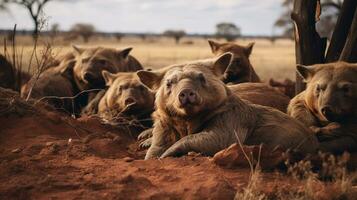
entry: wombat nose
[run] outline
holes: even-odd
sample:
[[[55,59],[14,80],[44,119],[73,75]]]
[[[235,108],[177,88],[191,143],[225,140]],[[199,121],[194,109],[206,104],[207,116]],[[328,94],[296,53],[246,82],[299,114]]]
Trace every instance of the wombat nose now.
[[[197,99],[197,96],[195,92],[191,89],[186,89],[182,90],[179,94],[179,99],[181,104],[184,105],[189,103],[194,104],[192,103],[196,103]]]
[[[326,106],[321,109],[321,113],[328,119],[333,115],[333,111],[331,107],[330,106]]]
[[[135,103],[135,99],[130,97],[128,98],[126,98],[125,101],[125,105],[129,105]]]

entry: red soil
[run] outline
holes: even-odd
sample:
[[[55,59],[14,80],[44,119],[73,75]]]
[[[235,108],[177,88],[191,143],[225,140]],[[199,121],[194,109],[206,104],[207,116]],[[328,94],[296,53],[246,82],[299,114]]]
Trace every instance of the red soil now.
[[[218,166],[207,157],[195,156],[186,156],[179,158],[170,158],[158,160],[142,160],[146,151],[138,149],[138,141],[126,131],[102,125],[98,120],[87,118],[77,120],[39,107],[34,113],[28,113],[21,116],[12,114],[0,117],[0,199],[96,199],[100,198],[111,199],[227,199],[233,199],[237,191],[241,191],[246,185],[249,179],[250,172],[248,168],[234,169],[226,169]],[[262,173],[262,191],[273,196],[277,189],[289,190],[293,188],[298,190],[299,183],[286,176],[272,172]]]

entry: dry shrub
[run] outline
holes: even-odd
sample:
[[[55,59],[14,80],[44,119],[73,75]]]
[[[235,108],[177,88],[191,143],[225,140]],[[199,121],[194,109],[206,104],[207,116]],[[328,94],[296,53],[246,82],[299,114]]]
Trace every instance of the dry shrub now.
[[[303,186],[298,191],[280,192],[278,196],[280,199],[349,199],[354,199],[353,194],[353,182],[356,181],[356,173],[349,173],[346,168],[346,165],[349,158],[349,154],[345,153],[340,156],[335,156],[331,154],[319,153],[318,157],[321,167],[317,170],[313,170],[314,166],[310,160],[302,160],[296,163],[289,163],[289,161],[286,162],[288,169],[288,174],[303,184]]]
[[[22,116],[29,113],[33,113],[34,112],[34,108],[32,104],[20,98],[19,94],[18,93],[14,91],[9,89],[5,89],[0,87],[0,117],[7,116],[14,114]]]
[[[18,48],[16,39],[17,35],[16,24],[10,38],[10,45],[7,44],[7,40],[4,38],[4,48],[3,50],[4,56],[11,64],[14,80],[12,89],[20,92],[22,86],[31,78],[31,74],[34,74],[37,80],[40,75],[50,66],[52,66],[56,59],[55,58],[56,56],[53,51],[51,41],[44,41],[43,48],[39,49],[39,40],[40,34],[42,30],[47,22],[41,18],[40,23],[38,35],[34,36],[32,48],[29,59],[27,62],[25,62],[23,56],[24,48]],[[31,95],[31,89],[26,99],[27,101]],[[29,63],[28,66],[24,66],[24,63]]]
[[[114,109],[107,110],[103,113],[99,115],[99,114],[90,115],[93,117],[97,117],[101,120],[102,124],[109,125],[112,127],[115,127],[127,133],[131,136],[135,138],[137,137],[137,130],[144,130],[151,127],[147,127],[143,125],[145,122],[153,120],[151,118],[145,119],[139,119],[138,120],[136,116],[129,116],[123,113],[125,113],[127,108],[131,107],[129,105],[121,111],[119,112],[118,110]]]
[[[347,163],[349,159],[349,154],[345,153],[340,156],[335,156],[331,154],[319,153],[316,158],[306,157],[308,158],[295,162],[290,162],[288,159],[285,163],[287,167],[287,180],[290,176],[298,184],[297,188],[289,184],[289,188],[277,186],[274,190],[276,194],[266,194],[261,191],[265,186],[261,176],[259,161],[255,167],[253,166],[253,162],[245,152],[243,146],[238,137],[237,138],[240,146],[247,160],[250,165],[251,173],[249,181],[246,187],[236,193],[235,199],[240,200],[248,200],[279,199],[283,200],[287,199],[298,200],[343,199],[355,199],[356,192],[353,189],[353,185],[357,180],[356,173],[349,173],[346,168]]]
[[[267,199],[267,196],[263,193],[261,192],[261,188],[264,183],[262,183],[261,173],[259,169],[260,168],[256,168],[251,174],[248,184],[243,190],[236,193],[235,198],[237,200],[262,200]]]
[[[238,191],[235,196],[235,200],[261,200],[266,199],[266,195],[262,193],[260,189],[262,184],[261,179],[260,160],[261,154],[261,150],[262,146],[260,146],[260,148],[259,155],[257,160],[257,164],[255,166],[254,163],[253,156],[248,156],[243,147],[243,145],[239,138],[237,133],[235,131],[235,133],[237,140],[242,152],[247,160],[249,164],[251,172],[248,184],[242,191]]]

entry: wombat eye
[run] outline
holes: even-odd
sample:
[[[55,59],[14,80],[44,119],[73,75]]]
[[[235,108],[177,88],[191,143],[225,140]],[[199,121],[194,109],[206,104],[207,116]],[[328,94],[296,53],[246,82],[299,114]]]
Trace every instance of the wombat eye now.
[[[203,74],[201,72],[198,76],[198,80],[199,79],[201,83],[205,84],[206,82],[206,80]]]
[[[320,85],[317,85],[316,87],[316,91],[318,91],[318,93],[321,89]]]
[[[167,81],[166,83],[166,87],[169,88],[172,86],[172,82],[171,81]]]
[[[108,62],[105,60],[98,60],[97,62],[99,63],[97,64],[104,65]]]
[[[145,91],[145,87],[141,85],[139,86],[139,90],[144,91]]]
[[[324,85],[318,84],[316,87],[316,91],[319,92],[324,91],[326,89],[326,85]]]
[[[350,85],[349,84],[345,84],[341,86],[341,90],[345,93],[349,93],[350,89]]]
[[[241,62],[241,60],[239,59],[235,59],[233,62],[237,65],[239,65]]]

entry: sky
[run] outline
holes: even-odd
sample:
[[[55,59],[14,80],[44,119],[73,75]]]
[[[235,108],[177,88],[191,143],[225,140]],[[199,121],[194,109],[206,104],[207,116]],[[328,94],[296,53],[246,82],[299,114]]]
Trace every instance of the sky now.
[[[278,18],[282,11],[281,4],[281,0],[79,0],[77,1],[69,0],[67,1],[54,1],[47,4],[44,9],[48,27],[55,23],[59,24],[61,30],[68,30],[74,24],[78,22],[93,24],[97,30],[105,32],[129,32],[140,33],[145,32],[156,33],[160,33],[168,29],[180,29],[184,30],[188,33],[210,34],[215,32],[215,24],[222,22],[232,22],[241,28],[242,34],[247,35],[271,35],[274,22]],[[18,30],[33,28],[33,23],[29,17],[27,10],[17,5],[11,5],[8,13],[0,12],[0,29],[11,29],[16,22]]]

